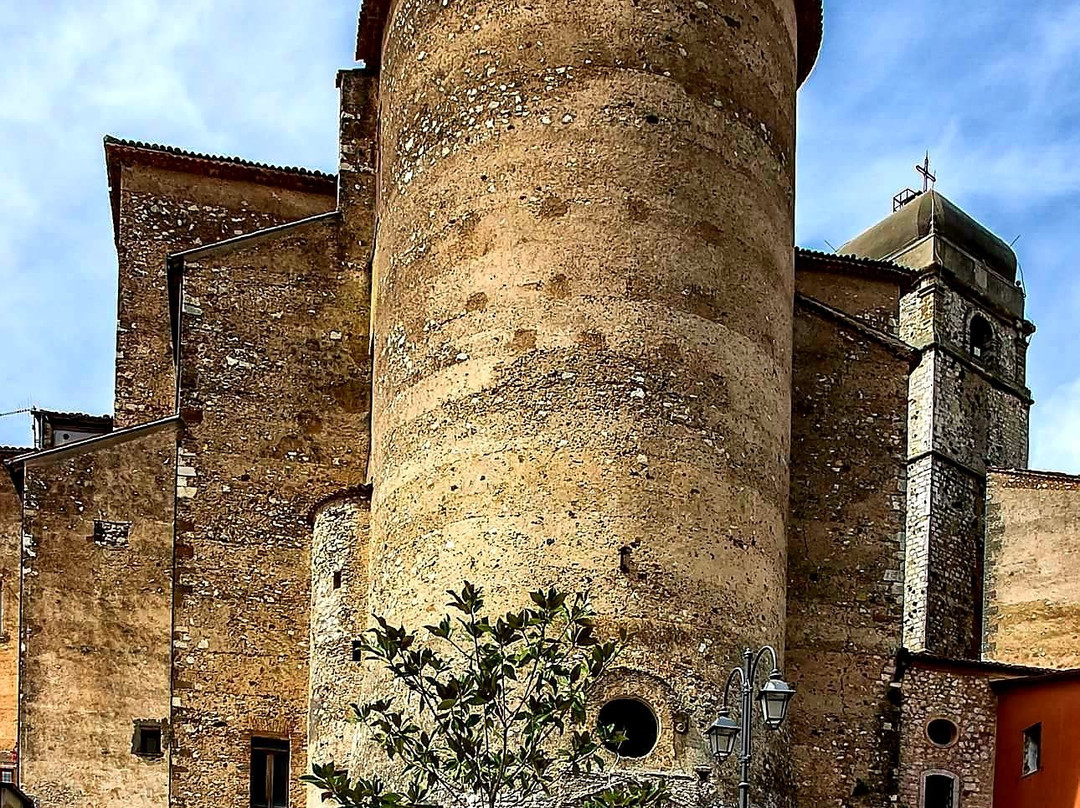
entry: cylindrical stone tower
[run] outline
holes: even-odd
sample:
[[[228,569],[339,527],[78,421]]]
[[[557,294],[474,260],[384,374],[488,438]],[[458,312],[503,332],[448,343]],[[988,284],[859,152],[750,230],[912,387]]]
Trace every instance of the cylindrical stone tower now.
[[[367,608],[370,511],[370,496],[364,491],[348,491],[320,505],[312,515],[309,698],[307,748],[309,765],[352,761],[356,737],[355,726],[344,721],[349,704],[355,701],[362,686],[362,669],[353,659],[352,644],[366,628],[369,612]],[[308,788],[308,804],[313,808],[322,804],[318,790]]]
[[[723,679],[744,645],[783,644],[792,336],[794,131],[796,83],[812,62],[820,32],[819,0],[531,0],[396,0],[387,17],[380,84],[379,222],[373,273],[374,321],[371,607],[414,626],[443,610],[446,589],[468,579],[484,585],[496,607],[523,605],[532,586],[590,589],[601,613],[635,632],[618,693],[647,703],[659,719],[659,739],[644,768],[688,771],[705,760],[699,733],[713,716]]]

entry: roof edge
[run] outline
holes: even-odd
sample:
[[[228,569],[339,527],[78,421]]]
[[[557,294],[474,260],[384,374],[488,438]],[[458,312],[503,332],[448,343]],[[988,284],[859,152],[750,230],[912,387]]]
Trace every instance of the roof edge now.
[[[299,166],[284,166],[259,162],[236,156],[219,155],[188,150],[173,146],[121,138],[106,134],[103,140],[106,151],[126,151],[137,157],[142,153],[160,158],[166,156],[173,158],[178,164],[203,163],[211,163],[239,167],[252,170],[308,178],[329,183],[336,183],[336,175],[317,170]]]
[[[991,682],[990,687],[995,693],[999,693],[1024,687],[1045,684],[1062,681],[1080,680],[1080,668],[1070,668],[1050,671],[1039,675],[1012,677]]]
[[[987,468],[987,474],[1007,475],[1016,478],[1028,478],[1032,479],[1065,481],[1080,484],[1080,474],[1073,474],[1065,472],[1031,469],[1022,469],[995,467]]]
[[[337,196],[337,176],[312,169],[271,165],[236,157],[215,155],[185,150],[176,147],[126,139],[105,135],[103,141],[115,239],[119,239],[120,168],[130,165],[144,165],[183,173],[258,183],[293,190]]]
[[[173,415],[162,419],[95,436],[79,441],[75,441],[45,450],[31,452],[11,458],[2,462],[10,469],[17,467],[60,458],[70,454],[79,454],[85,451],[116,445],[170,426],[181,426],[183,422],[179,415]]]
[[[913,666],[962,671],[980,672],[990,674],[996,673],[1027,677],[1059,673],[1060,671],[1055,669],[982,660],[971,660],[942,656],[924,652],[913,652],[902,648],[899,657],[900,667],[906,669]]]
[[[815,264],[832,265],[828,268],[852,269],[868,274],[876,274],[885,276],[897,282],[903,291],[913,288],[917,280],[918,273],[904,266],[888,260],[872,259],[857,256],[852,254],[832,253],[800,247],[795,247],[796,258]]]

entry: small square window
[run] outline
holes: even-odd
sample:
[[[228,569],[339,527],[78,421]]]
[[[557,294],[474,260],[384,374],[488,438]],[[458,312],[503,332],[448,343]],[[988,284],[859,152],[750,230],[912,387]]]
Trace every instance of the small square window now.
[[[1024,730],[1023,735],[1023,753],[1022,776],[1029,776],[1039,771],[1041,767],[1041,723],[1038,723]]]
[[[15,771],[11,768],[0,768],[0,783],[15,784]]]
[[[136,724],[132,744],[132,754],[144,757],[162,757],[162,727],[158,724]]]

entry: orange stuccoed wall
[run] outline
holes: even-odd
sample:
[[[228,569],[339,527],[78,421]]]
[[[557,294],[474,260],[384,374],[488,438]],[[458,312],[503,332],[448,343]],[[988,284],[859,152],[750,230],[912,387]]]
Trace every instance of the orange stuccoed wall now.
[[[999,684],[999,700],[994,795],[994,806],[1004,808],[1080,808],[1080,679],[1071,677],[1067,679],[1050,679],[1040,682]],[[1025,730],[1037,723],[1041,723],[1041,768],[1034,774],[1022,777],[1023,759],[1023,740]]]

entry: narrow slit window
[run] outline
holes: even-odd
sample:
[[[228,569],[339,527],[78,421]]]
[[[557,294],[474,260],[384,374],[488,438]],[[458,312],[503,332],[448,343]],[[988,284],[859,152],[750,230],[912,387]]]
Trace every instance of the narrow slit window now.
[[[340,589],[342,585],[342,570],[338,570],[333,573],[333,589],[336,590]]]
[[[251,808],[288,808],[288,803],[290,768],[290,756],[289,741],[284,739],[253,737],[251,744],[251,797],[250,804]]]
[[[352,640],[351,655],[352,661],[357,662],[363,661],[363,644],[361,640]]]

